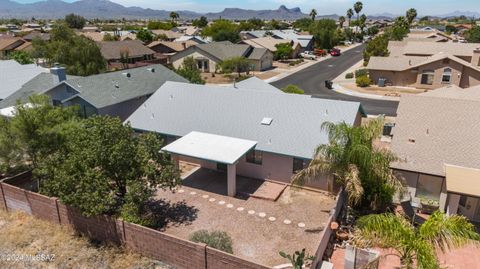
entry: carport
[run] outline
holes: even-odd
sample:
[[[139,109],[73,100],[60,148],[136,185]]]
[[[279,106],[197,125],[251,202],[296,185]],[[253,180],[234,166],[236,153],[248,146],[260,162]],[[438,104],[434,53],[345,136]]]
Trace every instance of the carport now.
[[[161,149],[163,151],[171,154],[176,166],[179,167],[179,157],[184,156],[209,161],[227,165],[227,189],[228,196],[235,196],[236,192],[236,167],[238,160],[257,145],[256,141],[247,140],[243,139],[206,133],[198,132],[194,131],[180,138]]]

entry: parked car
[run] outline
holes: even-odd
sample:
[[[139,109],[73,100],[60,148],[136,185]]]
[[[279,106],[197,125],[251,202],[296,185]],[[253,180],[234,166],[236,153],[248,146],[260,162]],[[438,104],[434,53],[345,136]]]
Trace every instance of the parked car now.
[[[354,44],[350,41],[345,41],[343,42],[345,46],[346,44],[348,46]]]
[[[341,54],[341,53],[340,49],[336,48],[334,48],[330,50],[330,55],[333,56],[340,56]]]
[[[316,59],[317,57],[314,52],[310,51],[304,51],[306,52],[300,53],[300,56],[305,59],[317,60]]]
[[[322,49],[315,49],[314,52],[314,54],[320,57],[325,56],[327,55],[327,51]]]

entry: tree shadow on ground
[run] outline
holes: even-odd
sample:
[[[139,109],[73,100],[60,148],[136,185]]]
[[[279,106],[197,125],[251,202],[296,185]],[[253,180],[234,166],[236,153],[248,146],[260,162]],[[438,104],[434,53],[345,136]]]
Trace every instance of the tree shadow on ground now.
[[[162,231],[166,230],[167,227],[170,226],[191,225],[194,220],[197,219],[199,210],[193,206],[190,206],[186,203],[184,201],[172,203],[164,199],[150,201],[147,205],[147,209],[149,212],[150,217],[152,217],[153,221],[153,228]]]

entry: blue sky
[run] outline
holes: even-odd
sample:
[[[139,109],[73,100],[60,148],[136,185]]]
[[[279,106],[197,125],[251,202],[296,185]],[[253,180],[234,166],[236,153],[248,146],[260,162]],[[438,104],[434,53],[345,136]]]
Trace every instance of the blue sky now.
[[[283,4],[290,8],[295,7],[300,7],[305,13],[313,8],[317,9],[319,14],[331,14],[333,13],[342,14],[355,2],[351,0],[110,0],[126,6],[138,6],[146,8],[173,10],[188,10],[202,12],[206,12],[210,11],[214,12],[223,10],[226,7],[237,7],[247,9],[275,9]],[[480,12],[480,7],[479,0],[381,0],[364,0],[364,11],[368,14],[374,14],[386,12],[396,14],[403,14],[405,10],[411,7],[415,7],[420,14],[444,14],[458,10],[463,11],[473,11]],[[14,0],[18,2],[35,2],[40,0]],[[67,0],[72,3],[75,0]]]

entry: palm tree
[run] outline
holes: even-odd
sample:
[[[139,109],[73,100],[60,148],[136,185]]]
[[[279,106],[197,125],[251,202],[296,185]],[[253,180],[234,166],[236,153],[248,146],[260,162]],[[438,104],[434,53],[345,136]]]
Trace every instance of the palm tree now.
[[[172,21],[173,22],[174,22],[179,18],[179,14],[176,12],[170,12],[170,15],[169,15]]]
[[[417,9],[411,8],[407,10],[406,15],[407,20],[409,24],[410,26],[414,20],[417,16],[417,11],[415,10]]]
[[[339,20],[339,27],[342,28],[343,28],[343,26],[345,22],[346,18],[344,16],[340,16],[338,20]]]
[[[352,9],[351,8],[347,10],[347,15],[349,22],[349,26],[351,26],[351,18],[353,17],[354,13]]]
[[[370,215],[362,217],[357,221],[357,228],[354,239],[354,244],[359,247],[367,247],[378,246],[384,248],[390,248],[394,250],[394,255],[400,257],[401,268],[408,269],[418,268],[425,269],[439,269],[438,259],[436,255],[436,249],[444,252],[449,249],[464,246],[471,243],[478,246],[479,245],[480,235],[476,232],[474,227],[465,217],[456,215],[448,216],[438,211],[430,216],[421,226],[417,227],[413,226],[405,217],[391,213],[376,215]]]
[[[357,21],[359,18],[359,14],[363,8],[363,3],[359,1],[354,4],[354,9],[357,15]]]
[[[366,27],[366,23],[367,17],[365,14],[363,14],[360,16],[359,25],[357,25],[361,28],[361,32],[363,32],[364,28]]]
[[[403,191],[403,184],[392,172],[390,168],[390,163],[397,159],[393,153],[385,149],[378,149],[373,146],[374,140],[378,138],[382,132],[384,121],[383,117],[379,117],[362,126],[358,127],[351,126],[343,122],[337,124],[326,122],[322,125],[322,131],[327,131],[329,142],[330,143],[318,146],[313,158],[308,167],[302,170],[294,176],[294,182],[298,184],[303,184],[307,181],[314,180],[322,175],[332,173],[337,181],[346,190],[348,203],[353,206],[365,206],[375,210],[381,210],[390,203],[394,193],[397,191]]]
[[[312,9],[310,13],[311,14],[309,14],[312,19],[312,21],[314,21],[317,15],[317,13],[316,9]]]

